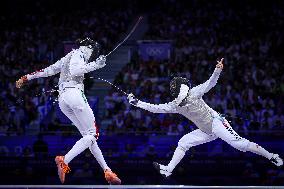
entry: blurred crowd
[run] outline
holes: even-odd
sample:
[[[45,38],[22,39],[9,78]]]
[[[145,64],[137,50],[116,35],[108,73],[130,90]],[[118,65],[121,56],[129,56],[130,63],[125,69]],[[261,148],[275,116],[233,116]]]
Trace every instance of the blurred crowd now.
[[[43,78],[32,81],[22,89],[19,90],[15,88],[15,81],[24,75],[46,67],[55,62],[64,55],[64,42],[73,42],[78,38],[89,37],[99,41],[103,48],[103,53],[112,48],[119,38],[121,33],[124,33],[131,21],[132,9],[127,9],[126,5],[121,5],[118,3],[113,3],[106,7],[104,5],[105,1],[99,1],[93,2],[85,0],[79,4],[54,1],[31,1],[25,2],[17,1],[4,2],[1,8],[0,23],[2,28],[0,32],[0,75],[1,79],[0,88],[0,135],[21,135],[22,133],[35,135],[42,131],[50,130],[50,127],[55,128],[58,123],[53,115],[54,111],[53,104],[57,95],[49,91],[57,86],[58,77]],[[92,81],[85,79],[85,88],[88,90],[92,84]],[[117,11],[112,11],[112,6],[115,6]],[[19,4],[15,7],[13,3]]]
[[[284,47],[282,31],[284,26],[284,19],[283,2],[279,1],[258,3],[253,1],[247,2],[245,7],[240,1],[227,1],[220,3],[204,1],[192,1],[188,4],[184,2],[168,0],[157,9],[149,14],[149,29],[144,38],[148,40],[172,40],[174,48],[172,54],[171,59],[163,61],[152,60],[144,61],[138,56],[134,56],[132,61],[118,74],[115,81],[121,88],[134,93],[138,99],[157,104],[172,101],[169,91],[169,81],[174,76],[181,76],[189,78],[194,86],[206,81],[213,72],[216,63],[216,59],[225,58],[224,69],[216,85],[208,94],[204,95],[204,99],[211,107],[227,117],[236,131],[246,134],[257,132],[267,133],[284,129],[284,109],[283,105],[284,77],[283,54],[280,49]],[[107,109],[105,117],[112,120],[108,127],[109,132],[160,132],[170,135],[178,135],[189,131],[195,128],[193,124],[181,116],[160,114],[153,114],[129,105],[125,96],[113,89],[105,99],[105,105]]]
[[[153,103],[165,103],[173,100],[169,93],[169,81],[174,76],[181,76],[189,78],[194,86],[206,81],[212,73],[216,64],[216,59],[224,57],[225,61],[224,69],[216,87],[204,96],[204,100],[213,108],[222,114],[226,114],[235,130],[247,134],[251,132],[281,130],[284,126],[283,96],[284,88],[284,81],[282,61],[283,37],[282,33],[284,12],[280,7],[284,6],[282,1],[264,2],[256,5],[257,2],[247,2],[245,7],[241,2],[235,1],[227,2],[185,1],[159,0],[155,4],[147,14],[149,26],[143,39],[150,40],[171,40],[173,48],[170,59],[161,61],[153,59],[145,61],[138,54],[133,54],[131,62],[124,67],[115,79],[115,83],[127,91],[132,92],[141,100]],[[57,83],[58,77],[45,78],[32,81],[22,89],[17,90],[14,83],[20,76],[48,66],[64,55],[63,41],[71,41],[86,36],[97,39],[103,46],[104,52],[108,51],[119,39],[119,34],[125,33],[133,15],[135,1],[126,1],[125,5],[113,1],[109,7],[102,8],[104,1],[91,2],[87,0],[79,5],[59,3],[54,1],[31,3],[18,2],[20,6],[14,7],[8,1],[1,8],[0,22],[2,27],[0,42],[0,73],[1,77],[0,90],[0,135],[16,135],[27,134],[36,135],[43,131],[54,131],[60,123],[55,113],[54,103],[57,94],[49,92]],[[194,125],[182,116],[161,114],[157,115],[134,107],[128,104],[126,97],[114,90],[110,90],[108,95],[104,98],[105,106],[105,112],[103,120],[108,120],[106,130],[109,134],[116,133],[134,132],[138,134],[151,133],[159,133],[171,135],[178,135],[195,129]],[[86,90],[92,85],[91,81],[86,80]],[[141,9],[147,9],[147,6],[141,6]],[[111,6],[115,7],[115,12]]]

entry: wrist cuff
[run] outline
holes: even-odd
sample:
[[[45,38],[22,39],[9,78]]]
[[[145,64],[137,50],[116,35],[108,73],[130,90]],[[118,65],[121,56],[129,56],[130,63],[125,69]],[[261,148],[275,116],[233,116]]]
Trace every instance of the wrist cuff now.
[[[27,75],[23,76],[20,78],[24,81],[22,82],[27,82],[28,80]]]

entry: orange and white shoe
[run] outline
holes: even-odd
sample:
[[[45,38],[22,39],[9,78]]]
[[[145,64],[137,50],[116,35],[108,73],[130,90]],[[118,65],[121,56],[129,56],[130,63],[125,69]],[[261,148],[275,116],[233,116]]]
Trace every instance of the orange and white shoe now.
[[[112,170],[107,169],[103,172],[105,173],[105,178],[109,184],[114,185],[120,185],[121,183],[121,181],[116,174],[111,171]]]
[[[65,163],[64,162],[64,156],[56,156],[55,161],[57,165],[58,171],[58,175],[62,184],[65,182],[65,174],[69,173],[71,170],[67,164]]]

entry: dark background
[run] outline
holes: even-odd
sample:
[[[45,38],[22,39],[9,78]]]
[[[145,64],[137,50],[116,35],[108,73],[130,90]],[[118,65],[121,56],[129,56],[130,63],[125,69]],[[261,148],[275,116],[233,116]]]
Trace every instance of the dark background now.
[[[21,90],[15,89],[15,81],[23,75],[48,66],[64,55],[64,41],[73,41],[80,37],[90,37],[99,41],[103,46],[103,53],[109,52],[126,34],[137,18],[142,15],[147,19],[148,27],[140,40],[170,40],[172,47],[170,59],[161,60],[143,60],[135,48],[131,54],[131,61],[125,65],[119,73],[113,76],[114,83],[128,92],[133,92],[139,99],[154,103],[163,103],[172,100],[168,90],[170,77],[178,75],[185,76],[191,79],[194,86],[208,79],[215,66],[217,58],[225,57],[224,69],[216,86],[203,98],[213,108],[222,113],[227,114],[233,128],[242,136],[261,145],[273,153],[279,153],[282,157],[284,152],[283,139],[284,116],[283,97],[284,86],[283,65],[283,30],[284,6],[283,1],[207,1],[203,0],[187,1],[164,0],[154,1],[123,0],[123,1],[100,0],[62,1],[7,0],[1,1],[0,12],[0,78],[0,184],[59,184],[54,157],[67,152],[80,137],[76,129],[59,114],[55,93],[42,93],[42,89],[49,90],[55,86],[58,80],[58,76],[32,81]],[[154,160],[165,164],[168,163],[179,139],[185,134],[197,128],[191,122],[178,115],[154,114],[129,106],[125,96],[110,88],[106,97],[97,96],[91,90],[96,81],[86,77],[86,92],[98,124],[102,126],[100,138],[98,142],[109,165],[122,179],[123,184],[177,184],[200,185],[283,185],[284,171],[271,164],[268,160],[250,153],[241,153],[220,140],[192,148],[175,170],[171,179],[164,181],[151,165]],[[105,184],[102,171],[90,153],[86,151],[69,163],[72,171],[67,177],[66,184]],[[136,47],[136,41],[132,39],[129,43]],[[99,101],[103,104],[102,108],[98,107]]]

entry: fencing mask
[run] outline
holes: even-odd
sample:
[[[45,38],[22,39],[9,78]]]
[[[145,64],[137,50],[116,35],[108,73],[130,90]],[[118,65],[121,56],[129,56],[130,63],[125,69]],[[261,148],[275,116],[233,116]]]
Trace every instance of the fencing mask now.
[[[180,92],[180,88],[182,84],[183,84],[187,85],[190,89],[191,88],[191,84],[189,80],[187,78],[179,77],[174,77],[170,82],[170,92],[173,97],[177,98]]]
[[[100,54],[101,45],[97,42],[89,38],[84,38],[86,39],[78,39],[76,40],[76,44],[79,46],[85,46],[91,49],[92,49],[92,53],[88,61],[89,62],[95,61],[99,56]]]

